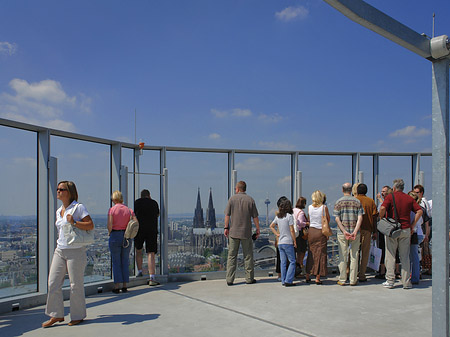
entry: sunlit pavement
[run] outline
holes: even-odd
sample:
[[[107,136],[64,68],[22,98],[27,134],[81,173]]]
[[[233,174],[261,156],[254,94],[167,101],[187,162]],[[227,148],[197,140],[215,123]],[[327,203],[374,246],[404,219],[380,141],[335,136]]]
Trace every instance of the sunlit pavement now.
[[[273,277],[257,278],[257,284],[247,285],[244,279],[237,279],[233,286],[227,286],[225,280],[214,280],[183,283],[168,283],[157,287],[141,286],[129,289],[128,293],[115,295],[110,292],[88,297],[88,318],[78,326],[69,326],[68,306],[70,302],[65,302],[66,312],[65,322],[43,329],[40,324],[48,319],[42,306],[7,314],[0,315],[0,336],[66,336],[181,336],[185,337],[194,336],[299,336],[431,336],[431,280],[423,280],[411,290],[404,290],[398,280],[394,289],[386,289],[381,286],[382,281],[369,277],[369,281],[355,286],[338,286],[336,277],[324,279],[324,285],[307,284],[301,279],[296,287],[285,288]]]

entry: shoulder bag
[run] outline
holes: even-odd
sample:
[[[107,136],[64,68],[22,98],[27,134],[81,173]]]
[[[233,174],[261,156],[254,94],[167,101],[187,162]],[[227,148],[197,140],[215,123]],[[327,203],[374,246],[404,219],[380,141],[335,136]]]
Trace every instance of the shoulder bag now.
[[[63,233],[68,245],[89,245],[94,243],[94,230],[85,230],[78,228],[65,220],[63,221],[62,227]],[[77,203],[73,208],[71,215],[75,213],[76,209],[79,204]]]
[[[328,220],[325,213],[325,205],[323,205],[322,216],[322,234],[326,236],[327,238],[333,235],[333,234],[329,226]]]
[[[124,234],[124,238],[123,247],[126,248],[129,246],[129,239],[131,239],[135,238],[139,230],[139,224],[138,220],[133,219],[131,211],[130,212],[130,219],[128,223]]]
[[[394,193],[392,193],[393,204],[394,212],[395,219],[390,218],[388,217],[380,219],[377,223],[377,229],[384,235],[395,239],[396,238],[400,236],[401,232],[401,225],[398,221],[398,216],[395,201]]]

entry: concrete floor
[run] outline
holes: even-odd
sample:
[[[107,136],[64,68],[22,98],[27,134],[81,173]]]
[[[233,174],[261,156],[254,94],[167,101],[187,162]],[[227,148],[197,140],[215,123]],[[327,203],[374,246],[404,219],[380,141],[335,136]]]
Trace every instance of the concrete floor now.
[[[296,287],[284,288],[274,277],[257,278],[258,284],[246,285],[243,279],[237,279],[234,286],[227,286],[225,280],[214,280],[183,283],[168,283],[157,287],[141,286],[131,288],[128,293],[115,295],[110,292],[87,297],[88,317],[81,325],[71,327],[67,325],[71,318],[67,315],[65,322],[46,329],[41,328],[41,323],[47,319],[42,306],[7,314],[0,315],[0,337],[17,336],[85,336],[181,336],[186,337],[197,336],[328,336],[410,336],[431,336],[431,280],[422,280],[420,285],[410,290],[403,290],[399,281],[394,289],[386,289],[381,286],[382,281],[370,277],[369,282],[353,287],[336,285],[336,277],[325,279],[323,285],[307,284],[302,279]],[[66,302],[66,314],[70,303]]]

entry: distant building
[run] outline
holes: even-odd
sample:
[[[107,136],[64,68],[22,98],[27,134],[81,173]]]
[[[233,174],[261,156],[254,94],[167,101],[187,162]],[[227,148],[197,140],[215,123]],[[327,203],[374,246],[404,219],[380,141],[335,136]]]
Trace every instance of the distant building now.
[[[212,193],[212,189],[210,188],[209,200],[208,207],[206,211],[206,228],[211,228],[213,231],[216,227],[216,221],[215,210],[213,204]]]
[[[203,210],[201,206],[200,192],[200,188],[198,188],[198,192],[197,201],[196,207],[194,211],[193,226],[193,228],[205,228],[203,215]]]
[[[226,244],[226,238],[223,233],[223,228],[216,228],[216,219],[215,210],[213,205],[212,190],[210,190],[209,200],[206,217],[206,227],[203,218],[203,210],[201,206],[200,193],[200,188],[198,192],[196,207],[194,213],[194,219],[191,239],[193,251],[195,254],[204,255],[206,251],[212,254],[221,254]]]

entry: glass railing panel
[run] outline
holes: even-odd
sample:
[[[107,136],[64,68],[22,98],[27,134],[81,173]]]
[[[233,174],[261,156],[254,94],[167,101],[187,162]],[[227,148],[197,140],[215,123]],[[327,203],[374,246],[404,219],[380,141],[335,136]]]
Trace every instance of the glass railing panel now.
[[[348,156],[302,155],[299,159],[299,168],[302,173],[302,189],[303,195],[307,200],[307,205],[312,204],[311,196],[314,191],[319,190],[326,194],[327,198],[326,202],[330,213],[330,226],[335,234],[328,239],[328,266],[337,266],[339,257],[336,234],[338,229],[333,216],[333,209],[337,200],[343,196],[342,191],[342,185],[347,182],[352,182],[352,157]],[[308,205],[305,211],[308,213]]]
[[[372,199],[375,197],[373,193],[373,156],[360,156],[360,169],[363,173],[364,180],[363,181],[365,185],[366,183],[368,190],[366,196],[372,198]]]
[[[167,155],[167,163],[169,182],[169,195],[168,208],[169,234],[168,249],[169,273],[204,272],[224,270],[226,261],[226,249],[227,243],[223,234],[224,211],[227,200],[228,172],[228,154],[215,153],[173,152],[169,151]]]
[[[124,199],[124,204],[126,204],[129,208],[134,209],[133,205],[134,203],[134,174],[133,176],[134,168],[134,150],[130,148],[122,148],[121,158],[122,162],[121,165],[127,167],[128,171],[127,180],[127,186],[126,191],[121,191],[123,195]],[[135,255],[133,247],[130,252],[129,275],[135,275]],[[133,240],[129,243],[134,247]]]
[[[424,175],[424,181],[422,185],[424,186],[424,195],[427,199],[428,200],[432,200],[432,157],[430,156],[421,156],[420,159],[420,171],[423,171]]]
[[[269,227],[270,224],[274,218],[277,210],[277,201],[281,196],[285,196],[291,200],[291,156],[287,155],[263,154],[236,154],[235,159],[235,168],[237,171],[237,181],[244,180],[247,185],[247,194],[251,196],[255,200],[259,215],[261,230],[260,238],[254,242],[254,251],[255,269],[271,269],[275,268],[276,259],[275,238]],[[238,258],[239,259],[238,268],[243,269],[243,263],[242,256],[240,251]]]
[[[95,244],[88,246],[87,253],[87,266],[85,270],[85,283],[111,279],[111,270],[110,253],[108,243],[107,220],[107,215],[108,211],[111,206],[110,195],[110,146],[96,143],[71,139],[62,137],[51,136],[51,150],[52,156],[57,158],[57,180],[70,180],[75,183],[78,191],[79,198],[79,202],[85,205],[94,222],[95,228]],[[67,278],[64,285],[68,285]],[[59,201],[57,207],[61,205]]]
[[[37,202],[37,136],[35,132],[26,131],[8,127],[0,126],[0,184],[3,196],[0,205],[0,298],[30,293],[37,291]]]
[[[380,190],[386,185],[392,187],[394,179],[401,178],[403,179],[405,183],[404,192],[406,193],[412,189],[412,156],[380,156],[379,161],[379,186]]]

